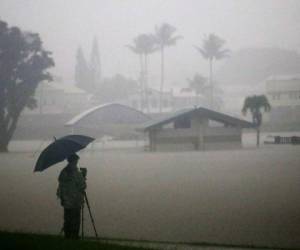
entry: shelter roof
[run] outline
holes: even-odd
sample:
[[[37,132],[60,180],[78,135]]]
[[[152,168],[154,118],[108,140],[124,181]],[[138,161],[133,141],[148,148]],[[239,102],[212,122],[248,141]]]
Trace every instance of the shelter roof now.
[[[126,123],[142,123],[151,119],[150,117],[146,115],[142,112],[128,106],[117,103],[108,103],[99,105],[89,109],[77,115],[65,124],[65,126],[74,126],[81,122],[87,121],[86,123],[96,122],[107,123],[119,123],[117,124]]]
[[[172,122],[182,117],[197,115],[208,118],[208,119],[212,120],[226,124],[243,128],[251,128],[255,127],[253,123],[222,113],[216,111],[201,107],[197,107],[195,108],[191,108],[178,111],[161,119],[153,121],[153,120],[146,123],[142,126],[138,128],[138,130],[145,131],[146,131],[160,127],[164,125]]]

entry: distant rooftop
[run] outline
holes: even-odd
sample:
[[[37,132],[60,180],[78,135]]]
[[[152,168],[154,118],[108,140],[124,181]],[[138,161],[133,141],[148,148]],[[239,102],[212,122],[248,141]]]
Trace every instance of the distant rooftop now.
[[[179,87],[181,88],[175,87],[173,87],[172,90],[173,96],[176,97],[198,97],[198,96],[195,92],[195,91],[190,88],[186,87],[186,88]],[[201,93],[199,96],[202,97],[203,97]]]
[[[289,80],[300,80],[300,74],[293,74],[289,75],[274,75],[267,78],[266,81],[279,81],[286,80],[284,81]]]
[[[44,83],[47,87],[55,89],[64,91],[65,93],[74,94],[86,94],[88,93],[74,85],[72,84],[66,84],[57,82],[53,81],[55,82],[50,82]]]

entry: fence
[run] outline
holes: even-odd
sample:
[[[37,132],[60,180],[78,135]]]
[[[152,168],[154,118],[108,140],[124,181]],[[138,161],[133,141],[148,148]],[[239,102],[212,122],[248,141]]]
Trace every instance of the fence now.
[[[274,143],[277,144],[292,144],[297,145],[295,144],[300,144],[300,137],[296,136],[288,137],[274,136]]]

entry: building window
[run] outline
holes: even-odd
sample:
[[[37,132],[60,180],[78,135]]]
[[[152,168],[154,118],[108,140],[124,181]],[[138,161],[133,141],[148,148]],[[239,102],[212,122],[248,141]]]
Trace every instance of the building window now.
[[[300,92],[289,92],[289,99],[295,100],[300,99]]]
[[[275,100],[280,100],[280,93],[273,93],[272,95],[272,99]]]
[[[189,117],[182,117],[178,118],[178,119],[174,121],[174,128],[177,129],[184,129],[191,128],[191,121]]]

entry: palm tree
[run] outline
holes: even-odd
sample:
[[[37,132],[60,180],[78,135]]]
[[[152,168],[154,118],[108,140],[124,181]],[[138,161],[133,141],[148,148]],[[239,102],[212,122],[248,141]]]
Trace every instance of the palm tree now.
[[[148,90],[147,92],[148,86],[148,55],[152,53],[158,49],[155,45],[155,39],[153,35],[149,34],[140,34],[132,41],[134,41],[134,45],[127,45],[128,48],[135,53],[139,55],[140,61],[140,73],[141,91],[141,95],[145,97],[144,99],[142,96],[141,101],[146,103],[147,109],[149,112],[148,97]]]
[[[215,60],[219,60],[228,56],[230,51],[230,50],[221,48],[225,45],[225,40],[222,39],[214,34],[209,34],[209,36],[204,38],[202,43],[202,47],[195,46],[195,47],[201,54],[205,59],[209,61],[209,65],[210,69],[209,74],[209,84],[211,89],[210,94],[210,107],[212,108],[214,104],[213,95],[214,88],[213,83],[213,61]]]
[[[197,102],[196,104],[198,107],[199,103],[199,95],[204,92],[205,87],[204,85],[207,80],[207,78],[197,73],[196,73],[193,78],[194,79],[188,79],[189,84],[191,89],[193,89],[195,92],[197,96]]]
[[[165,78],[164,71],[164,53],[165,47],[172,46],[176,45],[176,42],[180,39],[184,37],[180,36],[174,36],[175,31],[176,33],[176,28],[171,25],[167,23],[164,23],[160,26],[156,26],[155,29],[155,35],[156,43],[158,46],[160,50],[161,56],[161,73],[160,94],[160,98],[159,107],[160,113],[162,110],[162,95],[164,83],[164,76]]]
[[[271,106],[266,96],[265,95],[261,95],[257,96],[256,95],[252,96],[246,97],[242,110],[243,115],[246,115],[249,109],[252,115],[253,124],[254,122],[257,132],[257,147],[259,146],[260,140],[260,127],[262,123],[262,114],[261,110],[264,109],[265,112],[269,112],[271,110]]]

